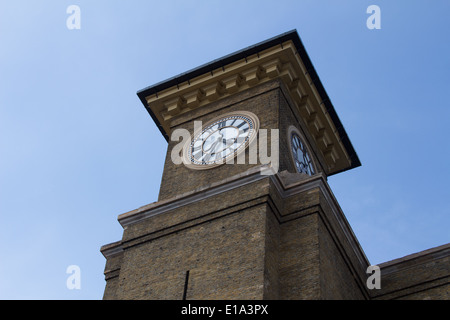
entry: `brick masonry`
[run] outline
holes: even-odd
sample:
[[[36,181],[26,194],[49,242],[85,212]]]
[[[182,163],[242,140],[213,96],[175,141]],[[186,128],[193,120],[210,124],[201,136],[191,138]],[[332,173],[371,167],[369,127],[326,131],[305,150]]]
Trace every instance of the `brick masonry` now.
[[[320,205],[319,189],[303,191],[296,196],[289,196],[288,204],[302,198],[302,194],[313,193],[306,197],[311,201],[303,202],[305,208],[281,215],[279,206],[283,203],[271,198],[271,194],[278,193],[278,197],[283,198],[270,176],[216,195],[192,204],[151,217],[127,227],[120,245],[123,250],[110,257],[106,273],[108,285],[105,291],[105,299],[182,299],[186,272],[189,269],[189,283],[186,295],[187,299],[308,299],[321,298],[320,277],[319,231]]]
[[[101,247],[106,260],[105,273],[106,284],[104,299],[182,299],[184,295],[188,299],[414,299],[449,299],[449,245],[382,266],[382,291],[369,290],[366,286],[368,261],[328,185],[323,168],[324,162],[315,146],[281,82],[274,80],[210,104],[208,108],[197,109],[188,115],[174,118],[170,128],[186,128],[192,132],[194,120],[207,121],[223,113],[240,110],[252,111],[260,118],[261,128],[280,130],[280,173],[270,176],[260,176],[258,164],[232,165],[226,164],[211,170],[196,171],[172,163],[170,158],[171,150],[177,142],[169,141],[158,202],[119,216],[124,232],[121,241]],[[318,173],[311,177],[296,173],[289,153],[286,130],[291,124],[301,131],[310,145]],[[186,286],[186,275],[188,270],[190,275]]]

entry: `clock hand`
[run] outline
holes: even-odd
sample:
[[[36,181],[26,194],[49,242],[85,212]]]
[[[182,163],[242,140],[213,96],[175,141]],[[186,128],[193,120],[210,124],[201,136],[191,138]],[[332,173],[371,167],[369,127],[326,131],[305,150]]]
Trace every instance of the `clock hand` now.
[[[221,142],[223,143],[224,138],[223,137],[221,133],[219,131],[219,138],[218,136],[216,142],[215,140],[213,151],[214,149],[214,153],[217,153],[223,150],[224,148],[220,149],[222,150],[219,149],[221,145],[221,144],[218,143]]]
[[[214,135],[209,137],[209,138],[204,141],[202,149],[207,152],[213,149],[217,143],[221,136],[219,133],[220,136],[218,137]]]
[[[215,140],[209,147],[210,148],[206,149],[204,148],[205,151],[211,151],[211,155],[212,154],[216,153],[217,144],[218,146],[219,143],[221,139],[222,135],[221,136],[219,132],[219,135]]]

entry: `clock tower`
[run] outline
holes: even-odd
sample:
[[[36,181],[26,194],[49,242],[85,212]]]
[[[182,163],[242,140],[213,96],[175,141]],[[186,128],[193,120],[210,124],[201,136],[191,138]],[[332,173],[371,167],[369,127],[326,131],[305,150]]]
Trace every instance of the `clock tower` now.
[[[360,166],[360,161],[312,64],[295,29],[139,91],[138,96],[168,144],[158,201],[121,215],[117,218],[124,229],[122,240],[101,247],[101,251],[106,258],[104,299],[369,299],[371,294],[366,285],[368,261],[327,183],[327,177]]]

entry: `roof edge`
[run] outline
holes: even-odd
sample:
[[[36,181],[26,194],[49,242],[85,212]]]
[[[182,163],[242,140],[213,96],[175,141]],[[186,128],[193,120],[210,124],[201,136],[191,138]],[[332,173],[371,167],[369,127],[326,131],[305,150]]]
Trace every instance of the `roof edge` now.
[[[300,57],[306,68],[325,106],[325,107],[337,130],[342,143],[350,158],[351,167],[345,170],[361,166],[361,163],[346,132],[318,75],[309,57],[297,32],[298,31],[294,29],[235,52],[227,55],[163,81],[157,83],[137,91],[137,95],[147,110],[166,140],[170,141],[168,136],[152,111],[147,107],[147,103],[145,97],[185,82],[196,77],[225,66],[241,59],[243,59],[259,52],[277,45],[281,45],[285,42],[291,40],[294,44]]]

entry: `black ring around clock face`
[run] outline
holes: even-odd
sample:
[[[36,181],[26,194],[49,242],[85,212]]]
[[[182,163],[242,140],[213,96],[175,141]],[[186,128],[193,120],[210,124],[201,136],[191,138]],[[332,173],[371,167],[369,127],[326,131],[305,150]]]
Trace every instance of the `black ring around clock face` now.
[[[298,135],[294,132],[291,137],[291,143],[292,153],[294,160],[295,165],[298,172],[303,173],[310,175],[316,174],[314,168],[312,164],[311,158],[308,153],[307,148]]]
[[[189,149],[189,160],[196,165],[209,165],[221,162],[230,157],[234,157],[234,155],[246,146],[255,129],[255,125],[254,121],[251,117],[244,115],[229,115],[213,122],[205,127],[200,134],[195,137],[191,143]]]

